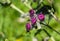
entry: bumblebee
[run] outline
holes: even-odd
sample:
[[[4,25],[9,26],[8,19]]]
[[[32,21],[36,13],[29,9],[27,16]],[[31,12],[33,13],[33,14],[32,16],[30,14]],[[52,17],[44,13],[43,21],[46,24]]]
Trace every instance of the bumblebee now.
[[[51,13],[47,11],[49,10],[53,10],[52,9],[54,10],[53,12],[54,14],[55,10],[54,8],[54,7],[47,5],[42,6],[40,9],[38,9],[36,13],[38,13],[42,12],[44,14],[48,14]]]

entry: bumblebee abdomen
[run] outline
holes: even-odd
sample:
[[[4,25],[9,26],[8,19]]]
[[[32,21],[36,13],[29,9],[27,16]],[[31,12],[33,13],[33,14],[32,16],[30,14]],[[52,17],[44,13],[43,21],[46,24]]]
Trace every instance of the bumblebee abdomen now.
[[[51,10],[52,7],[48,5],[45,5],[38,10],[37,11],[36,13],[38,13],[42,12],[44,14],[49,14],[48,10]]]

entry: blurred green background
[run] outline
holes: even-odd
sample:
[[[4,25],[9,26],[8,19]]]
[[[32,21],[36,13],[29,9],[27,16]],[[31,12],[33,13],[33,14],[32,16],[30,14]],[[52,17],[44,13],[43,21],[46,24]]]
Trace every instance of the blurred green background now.
[[[5,36],[5,38],[2,37],[0,36],[0,41],[4,41],[4,39],[6,38],[6,39],[9,39],[5,41],[32,41],[32,38],[34,35],[35,32],[36,32],[36,30],[31,30],[31,33],[29,34],[29,33],[26,33],[26,30],[25,29],[27,28],[25,26],[28,21],[21,23],[17,21],[18,18],[20,18],[20,15],[22,15],[19,12],[9,6],[8,7],[4,7],[0,5],[0,32],[3,32]],[[23,2],[21,2],[21,0],[10,0],[14,5],[20,9],[24,12],[27,13],[31,9],[26,6],[26,5],[25,6]],[[54,18],[52,18],[49,24],[50,26],[53,27],[55,30],[57,30],[58,32],[60,32],[60,23],[58,23]],[[60,19],[60,0],[53,0],[54,1],[54,6],[56,10],[56,14],[55,14]],[[60,35],[57,34],[57,33],[47,28],[44,27],[48,31],[49,34],[51,34],[51,36],[53,36],[54,37],[55,41],[60,41]],[[42,41],[42,39],[44,39],[45,37],[47,37],[46,33],[43,31],[36,36],[36,38],[38,39],[38,41]],[[32,8],[36,8],[37,7],[37,3],[36,2],[32,2],[32,0],[29,0],[27,3],[29,5],[32,2],[32,6],[31,6]],[[44,0],[44,3],[49,5],[49,2],[47,0]],[[0,0],[0,2],[3,2],[4,0]],[[46,20],[46,23],[48,20]],[[49,41],[51,41],[50,39]],[[6,0],[5,0],[6,1]]]

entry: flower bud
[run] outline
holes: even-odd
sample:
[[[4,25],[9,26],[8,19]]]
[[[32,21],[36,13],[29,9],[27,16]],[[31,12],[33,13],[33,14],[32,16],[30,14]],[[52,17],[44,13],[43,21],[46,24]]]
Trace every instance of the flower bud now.
[[[34,10],[32,9],[28,12],[30,13],[30,17],[34,16]]]
[[[38,17],[39,20],[43,21],[45,18],[44,14],[39,14]]]
[[[26,26],[26,30],[29,32],[31,28],[31,24],[29,23],[27,23]]]
[[[32,25],[34,25],[36,22],[37,21],[35,17],[32,17],[31,20]]]

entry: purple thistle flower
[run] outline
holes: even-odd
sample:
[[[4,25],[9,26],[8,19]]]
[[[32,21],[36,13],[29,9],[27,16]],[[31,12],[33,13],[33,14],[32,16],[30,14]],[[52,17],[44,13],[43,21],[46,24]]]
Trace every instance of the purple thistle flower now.
[[[35,24],[37,20],[36,21],[36,17],[32,17],[31,20],[32,25],[34,25]]]
[[[28,12],[30,13],[30,17],[34,16],[34,10],[32,9]]]
[[[40,13],[39,15],[38,13],[38,19],[42,21],[46,18],[45,17],[44,14]]]
[[[29,32],[31,28],[31,24],[29,23],[27,23],[26,26],[26,30]]]

